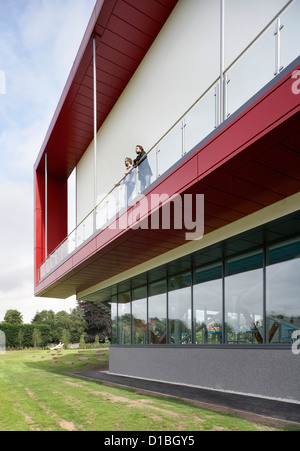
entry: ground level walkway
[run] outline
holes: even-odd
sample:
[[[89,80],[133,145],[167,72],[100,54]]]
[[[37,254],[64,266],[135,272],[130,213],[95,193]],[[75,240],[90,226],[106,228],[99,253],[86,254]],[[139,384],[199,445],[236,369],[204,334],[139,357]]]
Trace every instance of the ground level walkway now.
[[[175,397],[195,404],[201,407],[225,413],[233,413],[253,421],[282,423],[296,423],[300,426],[300,403],[276,400],[225,392],[181,385],[171,383],[148,380],[111,374],[107,371],[98,371],[75,372],[75,375],[100,381],[106,384],[133,389],[139,392],[146,392],[151,394]]]

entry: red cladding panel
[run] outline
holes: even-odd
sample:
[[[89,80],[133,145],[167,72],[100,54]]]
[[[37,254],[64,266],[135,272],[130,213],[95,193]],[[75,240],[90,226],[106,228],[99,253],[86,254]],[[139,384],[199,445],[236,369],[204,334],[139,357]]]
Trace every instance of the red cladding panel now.
[[[36,271],[45,259],[45,214],[44,216],[45,208],[45,180],[44,175],[39,172],[36,172],[35,177],[35,265]],[[37,275],[36,273],[36,281],[37,279]]]
[[[48,175],[47,204],[48,204],[47,213],[47,246],[48,254],[52,252],[64,239],[67,235],[67,181],[56,179]],[[38,269],[45,259],[45,178],[44,173],[36,172],[35,189],[35,256],[36,282],[38,282]]]
[[[48,239],[48,254],[52,252],[65,238],[67,235],[67,181],[63,180],[56,179],[52,177],[48,177],[48,227],[47,231]]]

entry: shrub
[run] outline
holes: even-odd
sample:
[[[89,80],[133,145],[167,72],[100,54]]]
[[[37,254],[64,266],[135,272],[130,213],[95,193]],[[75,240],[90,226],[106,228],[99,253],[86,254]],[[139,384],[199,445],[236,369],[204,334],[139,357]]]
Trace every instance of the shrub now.
[[[17,324],[10,324],[6,322],[2,322],[0,325],[0,330],[4,332],[6,339],[6,345],[7,349],[10,348],[21,348],[19,347],[30,348],[33,343],[33,337],[34,329],[39,330],[40,337],[39,342],[39,346],[45,347],[49,341],[50,329],[49,325]]]
[[[85,344],[84,335],[83,333],[80,337],[80,345],[79,343],[80,349],[84,349],[86,348]]]

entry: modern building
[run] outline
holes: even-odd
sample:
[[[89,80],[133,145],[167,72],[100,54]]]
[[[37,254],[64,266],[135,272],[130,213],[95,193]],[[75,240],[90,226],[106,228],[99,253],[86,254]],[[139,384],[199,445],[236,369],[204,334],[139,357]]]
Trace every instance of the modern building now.
[[[80,300],[106,304],[111,310],[112,342],[110,349],[110,373],[300,402],[299,368],[300,306],[300,45],[299,37],[300,0],[98,0],[35,165],[35,296],[65,299],[74,294]],[[136,145],[142,145],[147,154],[129,172],[124,163],[126,158],[136,159]],[[76,180],[75,203],[71,202],[68,193],[71,178]],[[74,229],[68,228],[68,213],[72,210],[77,220]]]

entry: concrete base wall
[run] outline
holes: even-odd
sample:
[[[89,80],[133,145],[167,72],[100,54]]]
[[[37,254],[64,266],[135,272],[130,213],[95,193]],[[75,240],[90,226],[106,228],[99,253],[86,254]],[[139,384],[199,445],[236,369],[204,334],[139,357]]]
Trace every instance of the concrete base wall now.
[[[218,348],[180,347],[133,347],[111,346],[110,351],[110,362],[109,371],[116,374],[196,386],[204,388],[214,389],[287,400],[300,401],[300,355],[293,354],[291,349],[243,348]]]

